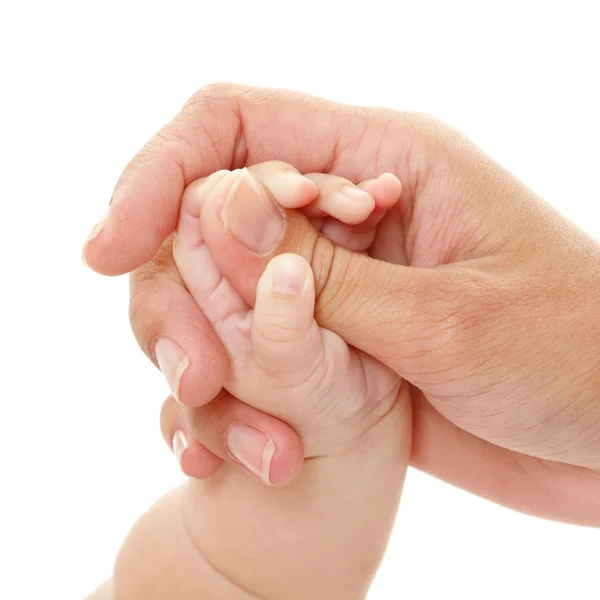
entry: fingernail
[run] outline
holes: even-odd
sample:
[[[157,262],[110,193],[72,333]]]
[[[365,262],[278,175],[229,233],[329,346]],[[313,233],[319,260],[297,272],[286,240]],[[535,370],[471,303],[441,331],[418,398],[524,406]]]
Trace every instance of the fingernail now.
[[[264,255],[274,250],[283,236],[284,228],[284,216],[282,210],[278,208],[261,187],[254,180],[246,169],[242,169],[237,174],[237,179],[230,191],[223,207],[222,216],[225,227],[231,236],[253,253]]]
[[[185,353],[181,347],[172,340],[168,338],[160,338],[156,343],[154,349],[155,356],[160,369],[166,379],[174,398],[179,401],[179,388],[181,377],[189,365],[189,358]]]
[[[175,455],[180,466],[181,466],[183,453],[188,446],[187,438],[185,434],[182,430],[177,430],[173,436],[172,445],[173,451]]]
[[[86,249],[89,243],[95,238],[99,235],[105,224],[108,218],[110,206],[105,212],[101,218],[94,227],[84,243],[81,257],[83,262],[86,267],[88,266],[85,256]]]
[[[272,439],[255,429],[244,425],[234,425],[228,431],[226,437],[226,444],[228,449],[232,456],[266,484],[270,484],[270,467],[272,459],[276,449],[275,445]]]
[[[267,268],[265,275],[267,282],[263,284],[262,289],[256,290],[260,296],[269,291],[264,289],[267,285],[272,290],[279,294],[286,295],[301,295],[306,289],[308,281],[308,270],[302,258],[296,255],[289,254],[285,255],[281,255],[273,259]],[[267,281],[270,277],[271,281]]]
[[[351,201],[355,201],[359,199],[369,195],[368,193],[352,185],[347,185],[342,187],[339,191],[340,194]]]
[[[265,179],[264,184],[279,203],[285,206],[294,204],[302,190],[307,188],[313,191],[315,198],[318,192],[316,184],[296,171],[290,170],[285,171],[278,171],[271,174]]]

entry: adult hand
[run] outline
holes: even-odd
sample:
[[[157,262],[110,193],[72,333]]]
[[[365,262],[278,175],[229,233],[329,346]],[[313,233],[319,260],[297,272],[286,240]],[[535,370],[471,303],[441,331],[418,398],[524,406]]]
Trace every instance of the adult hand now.
[[[386,263],[328,246],[314,229],[296,215],[281,242],[263,257],[246,250],[225,230],[215,198],[203,219],[205,237],[211,234],[221,270],[249,301],[267,257],[287,250],[312,258],[320,292],[318,308],[319,322],[394,369],[412,384],[415,413],[413,464],[439,477],[494,500],[537,515],[600,525],[600,324],[596,318],[600,284],[600,249],[596,245],[455,131],[427,117],[381,110],[344,107],[298,94],[227,86],[207,88],[198,93],[175,119],[131,163],[116,188],[109,216],[85,250],[88,263],[99,272],[117,275],[150,260],[173,229],[184,184],[218,169],[276,159],[292,163],[301,171],[334,172],[355,181],[389,171],[401,177],[405,193],[401,207],[385,219],[373,255]],[[214,335],[182,287],[175,282],[167,248],[132,278],[132,323],[138,340],[152,359],[155,339],[168,336],[186,350],[190,363],[181,380],[181,398],[193,396],[198,405],[216,395],[225,377],[226,358]],[[234,251],[249,269],[242,278],[222,259]],[[331,250],[325,255],[311,252],[317,243]]]

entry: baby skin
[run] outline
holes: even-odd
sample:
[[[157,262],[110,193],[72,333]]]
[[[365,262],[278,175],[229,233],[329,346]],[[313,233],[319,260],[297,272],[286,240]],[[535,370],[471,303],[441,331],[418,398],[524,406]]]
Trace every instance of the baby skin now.
[[[391,371],[371,357],[349,346],[337,335],[319,326],[315,319],[316,282],[309,264],[300,256],[285,253],[271,260],[258,280],[253,308],[236,292],[237,283],[222,276],[212,256],[222,250],[210,235],[217,218],[226,222],[232,203],[264,210],[299,209],[330,241],[357,252],[368,252],[381,219],[400,197],[400,182],[389,174],[356,186],[341,178],[320,174],[299,175],[289,164],[271,162],[232,172],[222,171],[188,186],[182,202],[173,251],[183,282],[223,343],[230,358],[230,374],[224,390],[212,403],[234,403],[244,424],[230,424],[205,448],[194,439],[203,428],[221,428],[207,407],[188,408],[170,398],[163,409],[162,428],[187,474],[205,479],[190,479],[151,508],[132,529],[117,559],[113,582],[105,590],[106,597],[118,600],[189,599],[350,600],[364,598],[383,555],[394,520],[410,454],[411,415],[407,386]],[[272,416],[272,435],[247,426],[250,406]],[[303,453],[304,463],[292,482],[283,460],[293,451]],[[298,433],[304,447],[282,448],[281,432],[286,423]],[[175,397],[184,371],[180,369],[169,377]],[[239,263],[239,278],[251,277]],[[231,250],[227,259],[235,264],[237,258]],[[157,347],[158,363],[166,349]]]

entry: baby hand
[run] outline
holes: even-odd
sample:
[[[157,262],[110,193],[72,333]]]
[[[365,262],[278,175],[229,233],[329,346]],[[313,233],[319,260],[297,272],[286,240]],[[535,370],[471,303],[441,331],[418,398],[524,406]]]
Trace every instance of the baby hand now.
[[[368,251],[381,218],[399,199],[401,182],[389,174],[356,186],[341,178],[322,174],[300,175],[288,164],[271,162],[234,172],[219,172],[188,187],[183,200],[174,248],[175,259],[185,284],[221,339],[231,359],[231,374],[224,393],[215,402],[240,402],[281,419],[293,427],[304,441],[304,457],[310,458],[341,453],[357,445],[357,440],[394,407],[400,384],[398,377],[369,356],[348,347],[338,335],[318,327],[314,319],[314,279],[308,263],[298,256],[285,254],[273,260],[261,278],[253,312],[216,268],[201,230],[202,213],[232,202],[244,202],[251,194],[272,195],[280,205],[300,209],[333,242],[357,251]],[[245,425],[235,425],[224,431],[213,431],[211,450],[223,458],[233,455],[237,461],[266,482],[277,483],[277,438]],[[207,408],[193,409],[182,407],[186,430],[195,432],[200,421],[206,424]],[[183,463],[194,470],[189,458],[193,455],[197,461],[207,460],[207,454],[190,440],[186,437],[188,460]],[[264,231],[262,236],[268,238],[270,231]]]

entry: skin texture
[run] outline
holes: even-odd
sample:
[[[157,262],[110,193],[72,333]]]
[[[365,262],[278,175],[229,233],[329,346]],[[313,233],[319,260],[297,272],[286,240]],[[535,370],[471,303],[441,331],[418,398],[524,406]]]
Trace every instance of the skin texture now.
[[[304,218],[288,215],[287,236],[273,253],[292,252],[313,258],[318,291],[317,316],[319,323],[391,367],[411,383],[414,417],[412,462],[415,466],[480,495],[531,514],[581,523],[600,525],[599,324],[597,319],[600,253],[597,245],[453,129],[429,117],[383,110],[349,107],[290,92],[224,85],[202,89],[186,105],[180,114],[131,162],[118,183],[108,219],[84,250],[87,263],[100,273],[117,274],[132,270],[132,326],[141,346],[153,361],[153,341],[166,333],[188,351],[191,365],[181,380],[181,401],[199,406],[217,395],[226,378],[227,358],[224,348],[177,278],[168,244],[158,250],[175,226],[184,185],[216,170],[276,159],[291,163],[300,171],[333,173],[355,181],[390,171],[401,179],[404,191],[401,204],[384,218],[372,254],[382,262],[340,251],[311,253],[316,244],[328,246]],[[266,260],[254,256],[247,259],[253,276],[230,282],[247,300]],[[214,213],[215,247],[240,254]],[[167,305],[176,317],[164,319]]]
[[[213,476],[202,481],[192,480],[150,509],[131,532],[117,559],[113,583],[115,598],[184,598],[339,599],[364,599],[390,534],[410,454],[411,410],[409,389],[395,373],[370,356],[350,348],[337,335],[319,328],[314,320],[315,289],[313,275],[308,264],[298,255],[282,255],[273,259],[259,282],[255,309],[251,312],[247,305],[213,323],[231,357],[231,374],[218,401],[261,407],[293,424],[302,438],[306,460],[299,475],[285,487],[269,487],[243,470],[227,463]],[[185,259],[198,258],[198,245],[188,246],[184,230],[176,246],[189,287],[199,294],[214,289],[206,259],[199,265]],[[241,300],[222,280],[217,288],[219,303],[211,306],[212,292],[200,302],[206,312],[214,316],[220,307],[235,307]],[[220,198],[227,189],[209,180],[204,189]],[[269,474],[270,462],[266,467],[254,465],[253,473]],[[231,317],[236,317],[234,324],[251,321],[251,327],[231,328]],[[180,412],[181,407],[172,400],[167,411]],[[285,283],[283,290],[277,287],[278,273]],[[244,186],[237,186],[237,193],[244,193]]]
[[[348,182],[331,177],[296,178],[287,182],[276,176],[290,165],[264,164],[254,169],[218,174],[189,186],[182,205],[174,252],[184,281],[227,350],[231,365],[226,387],[209,406],[226,405],[239,415],[254,406],[292,425],[304,444],[294,449],[286,445],[286,424],[271,416],[268,438],[255,430],[244,433],[245,462],[234,447],[210,446],[219,456],[240,459],[224,465],[208,479],[211,451],[190,437],[198,428],[214,430],[205,410],[182,406],[172,398],[164,405],[162,426],[185,470],[203,469],[205,481],[191,480],[149,509],[130,533],[118,555],[112,584],[97,592],[98,597],[160,599],[164,598],[277,599],[364,599],[389,538],[410,456],[411,406],[408,386],[392,371],[368,355],[351,348],[336,334],[319,328],[314,319],[315,294],[313,273],[305,260],[294,254],[275,257],[259,281],[256,306],[252,311],[216,269],[201,233],[199,214],[207,197],[245,200],[246,195],[255,191],[291,202],[309,202],[303,211],[322,225],[336,219],[339,232],[365,234],[359,250],[366,251],[385,210],[397,202],[401,183],[391,175],[362,183],[358,192],[338,198],[338,190],[347,190]],[[281,458],[300,453],[302,463],[286,487],[268,487],[283,483]],[[239,423],[225,433],[240,431]]]
[[[301,444],[297,443],[297,451],[290,447],[291,436],[283,421],[294,428],[301,438],[306,456],[314,456],[322,452],[314,446],[314,437],[306,422],[307,400],[302,413],[290,412],[287,399],[284,404],[276,393],[255,395],[252,401],[247,400],[252,378],[239,377],[241,369],[249,370],[244,361],[251,343],[248,335],[249,307],[218,270],[202,234],[200,215],[207,195],[217,194],[228,203],[236,201],[247,207],[248,194],[261,193],[277,202],[293,206],[302,205],[302,213],[330,239],[347,248],[362,252],[367,251],[375,238],[377,226],[387,211],[398,202],[401,191],[400,181],[389,173],[354,185],[342,178],[318,174],[298,175],[289,164],[271,161],[233,172],[221,171],[208,178],[192,183],[185,191],[173,245],[175,261],[185,286],[210,323],[226,350],[231,363],[231,374],[224,387],[245,402],[228,395],[199,408],[180,407],[179,411],[169,410],[163,414],[162,427],[166,441],[172,440],[177,429],[187,431],[188,446],[180,457],[183,470],[192,477],[201,478],[211,475],[232,453],[226,448],[225,436],[231,421],[221,421],[215,407],[223,414],[223,402],[228,404],[227,414],[235,413],[237,422],[252,419],[280,448],[272,457],[270,484],[281,485],[292,480],[298,473],[303,458]],[[316,429],[326,413],[328,423],[321,423],[320,436],[332,443],[338,443],[328,427],[332,422],[345,420],[352,411],[352,399],[365,383],[339,371],[327,371],[332,381],[340,380],[348,384],[348,389],[335,394],[335,403],[326,402],[308,421]],[[351,356],[352,363],[357,362],[361,373],[368,373],[382,365],[367,355],[350,353],[341,339],[328,332],[325,337],[329,343],[327,364],[340,366],[341,357]],[[324,348],[308,346],[298,343],[294,351],[294,366],[319,357]],[[262,359],[259,381],[264,377],[274,379],[275,388],[281,387],[280,380],[286,380],[275,368],[275,358]],[[299,380],[280,395],[299,394],[318,402],[313,388],[302,391]],[[323,371],[313,369],[312,379],[323,376]],[[247,229],[247,218],[241,221],[243,229]],[[267,419],[265,413],[282,419]],[[265,412],[252,412],[251,406]],[[257,239],[265,237],[262,230]],[[236,374],[241,383],[235,384]],[[382,379],[375,373],[372,378]],[[172,373],[177,369],[165,369]],[[312,320],[312,306],[309,313]]]
[[[406,389],[387,416],[358,439],[353,449],[310,461],[294,481],[285,487],[268,487],[231,464],[226,464],[212,477],[201,481],[192,479],[166,496],[143,515],[125,540],[116,562],[113,584],[114,600],[210,599],[233,600],[259,599],[266,600],[313,598],[327,600],[364,598],[383,553],[390,533],[410,452],[410,421],[405,419],[410,406]]]

